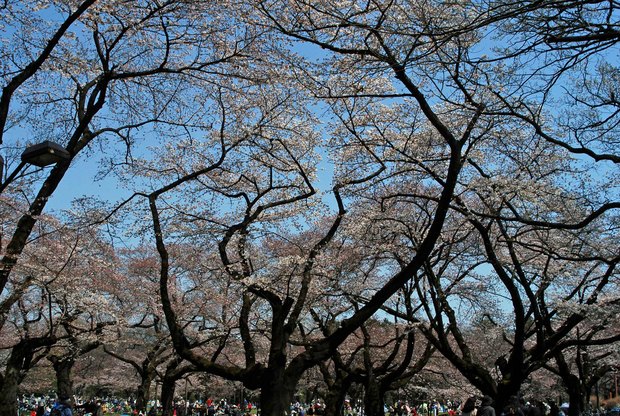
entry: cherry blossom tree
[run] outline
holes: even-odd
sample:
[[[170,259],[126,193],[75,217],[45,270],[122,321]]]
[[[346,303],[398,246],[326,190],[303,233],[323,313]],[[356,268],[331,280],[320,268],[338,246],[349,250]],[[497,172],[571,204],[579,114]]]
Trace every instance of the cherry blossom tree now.
[[[96,154],[96,143],[102,144],[100,149],[112,149],[108,156],[116,160],[114,151],[119,151],[129,158],[140,127],[159,123],[189,126],[191,114],[180,115],[181,103],[188,98],[183,92],[191,79],[217,77],[222,73],[234,76],[234,68],[224,72],[223,66],[241,56],[252,43],[253,34],[246,32],[237,39],[234,35],[235,24],[230,17],[221,17],[222,8],[211,4],[208,11],[221,18],[217,25],[215,18],[201,25],[193,19],[203,11],[182,1],[159,3],[129,3],[110,0],[99,2],[5,2],[3,23],[12,37],[11,42],[3,42],[3,91],[0,103],[1,144],[19,146],[15,131],[25,131],[40,139],[49,139],[62,144],[72,159],[57,163],[51,170],[38,171],[37,181],[29,182],[16,180],[8,185],[5,193],[13,197],[26,196],[27,205],[15,222],[3,230],[3,241],[0,274],[0,288],[3,292],[11,285],[10,277],[48,200],[68,170],[73,159],[84,153]],[[2,310],[8,310],[20,297],[8,295],[3,300]],[[9,168],[12,161],[8,160],[4,167]]]
[[[73,385],[73,377],[72,373],[77,359],[81,356],[86,354],[96,349],[101,345],[101,341],[97,340],[82,342],[77,338],[75,329],[71,327],[69,323],[62,325],[67,333],[68,349],[63,355],[56,353],[50,353],[46,358],[52,363],[56,376],[56,390],[59,395],[65,395],[69,396],[73,395],[74,390]],[[93,332],[101,334],[106,323],[98,323],[98,328]]]
[[[161,259],[161,293],[163,306],[177,352],[201,369],[244,382],[250,388],[261,387],[264,414],[281,415],[288,406],[296,385],[304,370],[329,357],[342,342],[358,328],[423,267],[439,238],[451,204],[466,157],[494,125],[496,116],[482,117],[486,107],[482,97],[475,97],[453,82],[460,94],[450,102],[437,104],[431,89],[417,85],[406,61],[406,54],[396,42],[392,50],[378,31],[366,32],[360,25],[360,30],[372,38],[374,50],[368,51],[360,35],[360,49],[350,51],[337,43],[341,41],[315,43],[345,57],[316,70],[305,61],[293,67],[282,65],[281,79],[303,79],[304,86],[313,86],[315,96],[325,97],[334,118],[328,143],[335,167],[333,198],[338,208],[335,216],[323,215],[328,225],[316,228],[315,238],[306,238],[297,255],[278,262],[267,261],[260,249],[267,240],[263,236],[287,235],[279,229],[293,223],[294,213],[309,205],[316,191],[313,179],[314,160],[308,157],[316,146],[311,139],[317,136],[303,123],[295,123],[299,140],[291,142],[289,129],[272,129],[231,149],[229,135],[222,134],[219,155],[202,158],[212,162],[200,170],[179,169],[180,173],[153,191],[144,193],[149,199],[154,228],[153,232]],[[345,219],[351,228],[362,228],[374,218],[370,215],[381,212],[381,203],[399,197],[404,183],[419,184],[401,200],[410,205],[408,223],[422,231],[416,245],[398,261],[391,258],[382,263],[381,280],[369,288],[368,302],[341,322],[329,336],[316,341],[302,352],[287,359],[287,347],[313,294],[310,290],[322,275],[320,266],[325,248],[332,245]],[[167,247],[174,239],[187,235],[170,226],[178,224],[170,213],[185,213],[183,224],[203,222],[207,230],[194,233],[211,237],[219,234],[215,242],[206,240],[201,246],[219,254],[219,273],[235,284],[239,322],[239,335],[245,350],[245,367],[226,367],[192,352],[192,342],[183,331],[183,316],[174,312],[177,302],[167,294],[171,284],[179,284],[172,272],[175,262]],[[170,195],[185,186],[187,195],[199,195],[194,189],[203,184],[203,201],[217,201],[222,211],[195,211],[187,204],[179,209]],[[252,339],[251,312],[258,318],[271,317],[257,333],[268,333],[269,356],[262,361]],[[370,198],[376,200],[369,213],[363,202]],[[290,94],[287,103],[290,109],[297,95]],[[239,157],[236,150],[245,150],[250,158]],[[345,23],[348,32],[359,26]],[[380,241],[378,251],[385,252],[384,241]],[[289,21],[279,17],[270,21],[280,23]],[[281,12],[271,5],[265,12]],[[325,26],[327,33],[339,23]],[[300,59],[290,57],[288,62],[299,63]],[[226,133],[227,124],[221,123],[221,131]],[[319,72],[334,76],[324,79]],[[313,27],[311,33],[324,36]],[[295,13],[294,7],[282,13]],[[361,206],[347,212],[355,203]],[[235,163],[244,168],[229,168]]]
[[[195,371],[195,367],[191,364],[187,363],[183,364],[183,359],[179,357],[176,357],[167,364],[162,380],[162,391],[161,400],[163,409],[161,414],[168,415],[172,415],[174,411],[173,400],[175,396],[176,386],[177,381],[185,377],[185,381],[187,384],[187,378],[191,372]]]
[[[350,2],[346,4],[265,1],[258,4],[267,23],[301,44],[317,46],[328,52],[317,73],[306,70],[308,87],[340,108],[341,117],[353,137],[360,138],[373,127],[378,132],[374,140],[359,141],[356,169],[362,170],[362,145],[372,149],[379,160],[399,159],[404,166],[423,171],[417,186],[404,181],[391,189],[374,187],[367,198],[388,213],[380,220],[400,236],[397,258],[406,260],[425,246],[419,236],[430,231],[426,204],[438,199],[423,191],[433,181],[444,185],[440,161],[448,157],[437,153],[434,166],[423,152],[410,150],[394,139],[396,127],[413,132],[402,139],[415,137],[420,119],[388,116],[393,109],[415,102],[431,126],[442,136],[457,130],[465,140],[459,182],[435,252],[423,258],[425,265],[417,269],[418,299],[426,308],[429,340],[477,387],[494,397],[500,410],[530,372],[552,359],[554,351],[579,343],[573,334],[578,324],[602,307],[613,307],[617,257],[613,242],[618,208],[617,179],[608,175],[615,171],[616,103],[608,88],[613,82],[617,64],[605,61],[602,54],[617,49],[615,5],[596,1],[586,6],[572,2],[538,4],[466,2]],[[456,310],[463,305],[463,285],[479,281],[494,311],[482,310],[491,317],[501,316],[503,297],[511,310],[496,328],[505,335],[511,351],[504,357],[498,356],[499,380],[485,362],[476,361],[460,327],[468,324]],[[616,337],[598,335],[596,343],[613,343]],[[390,146],[394,153],[380,153],[378,143]],[[373,100],[384,105],[368,106]],[[419,209],[406,211],[409,204]]]
[[[577,344],[573,347],[569,347],[556,353],[555,360],[547,363],[544,367],[552,373],[560,377],[568,394],[569,402],[569,408],[577,409],[579,413],[590,410],[590,399],[597,385],[602,378],[618,369],[618,342],[604,342],[599,346],[597,341],[591,345],[587,342],[581,342],[582,324],[576,330],[576,338]],[[601,334],[596,334],[597,330],[589,330],[585,332],[589,338],[598,335],[598,339],[606,339]],[[606,330],[607,335],[614,335]]]
[[[0,380],[0,404],[3,412],[15,411],[17,387],[30,369],[47,356],[52,363],[57,374],[57,388],[64,393],[71,393],[71,371],[76,358],[98,346],[104,336],[107,327],[117,322],[113,311],[105,296],[110,294],[117,276],[112,268],[113,256],[107,245],[97,238],[96,234],[85,232],[80,233],[65,226],[55,218],[40,219],[37,235],[38,244],[29,246],[23,253],[23,261],[17,268],[9,287],[13,296],[20,296],[5,313],[2,328],[2,349],[7,351],[7,359],[3,362]]]
[[[150,390],[152,382],[156,380],[158,367],[169,361],[172,356],[172,352],[167,341],[167,334],[151,337],[151,345],[144,344],[144,335],[130,330],[124,334],[128,338],[124,341],[138,343],[133,345],[125,346],[125,351],[114,350],[109,347],[105,347],[106,353],[120,361],[131,365],[138,375],[139,381],[136,397],[136,409],[145,413],[147,403],[150,397]]]
[[[137,378],[134,373],[134,369],[129,365],[119,361],[104,352],[103,348],[99,348],[83,356],[76,360],[73,372],[73,388],[75,393],[83,397],[103,397],[125,392],[133,392],[138,384]],[[109,338],[105,340],[106,346],[114,343]],[[22,383],[24,390],[29,391],[25,387]]]
[[[480,236],[481,252],[476,241],[479,237],[463,222],[451,237],[447,234],[451,227],[444,228],[443,244],[430,258],[420,278],[415,280],[419,302],[423,305],[427,319],[422,321],[422,330],[433,344],[470,382],[484,393],[495,397],[499,409],[513,396],[518,395],[522,385],[531,374],[554,360],[563,360],[558,355],[565,349],[617,342],[617,334],[604,310],[614,313],[615,296],[608,297],[614,290],[615,255],[605,258],[606,244],[602,244],[596,255],[574,251],[570,254],[566,252],[566,238],[548,238],[554,234],[548,230],[543,240],[537,230],[528,231],[526,227],[517,227],[509,234],[495,234],[492,241],[490,231],[494,229],[495,220],[491,220],[484,226],[472,219]],[[479,320],[486,321],[485,336],[471,337],[471,325]],[[591,320],[597,324],[588,327],[587,336],[580,325]],[[595,236],[590,236],[588,249],[594,249]],[[493,269],[489,271],[481,266],[488,260]],[[578,398],[584,396],[577,393],[574,408],[579,409]],[[513,229],[499,226],[503,233]]]
[[[363,345],[350,357],[345,361],[336,352],[332,359],[336,361],[336,371],[344,371],[349,377],[341,377],[351,382],[355,382],[364,387],[364,413],[370,415],[384,415],[386,393],[398,390],[408,384],[412,379],[427,363],[433,350],[428,343],[425,351],[418,349],[419,356],[414,357],[414,351],[416,347],[416,337],[412,329],[407,329],[403,335],[398,329],[398,325],[388,322],[381,324],[371,321],[366,323],[360,328],[363,338]],[[342,408],[343,401],[332,403],[326,400],[326,408],[336,412]],[[343,389],[341,396],[343,400],[347,390]],[[419,338],[424,338],[419,334]],[[358,354],[362,356],[356,358]]]
[[[30,245],[39,245],[36,226],[49,199],[75,159],[84,155],[94,156],[117,166],[120,154],[130,161],[136,143],[145,129],[151,131],[155,125],[180,126],[184,129],[201,129],[197,122],[192,126],[193,113],[199,106],[200,88],[193,85],[235,76],[237,63],[250,54],[258,30],[237,32],[236,12],[226,4],[211,3],[205,8],[184,1],[148,2],[109,1],[57,1],[26,3],[9,1],[3,3],[2,24],[11,40],[1,45],[3,89],[0,99],[0,142],[10,155],[24,144],[16,138],[23,133],[31,134],[39,140],[49,139],[62,145],[70,157],[50,169],[26,170],[2,183],[2,206],[21,209],[3,229],[0,265],[0,331],[7,332],[8,314],[27,303],[21,296],[39,289],[29,287],[35,278],[21,273],[19,264]],[[0,414],[14,414],[14,388],[1,395],[10,405],[1,407]],[[2,170],[23,166],[12,160],[3,160]],[[38,348],[48,348],[56,341],[48,336]],[[103,220],[86,216],[82,222]],[[108,165],[101,174],[109,172]],[[18,379],[16,374],[10,383]]]
[[[261,390],[265,415],[284,415],[303,372],[331,357],[408,283],[417,287],[409,305],[425,313],[405,318],[417,324],[435,348],[480,390],[494,396],[499,409],[532,373],[550,364],[569,381],[567,352],[617,342],[609,314],[617,309],[617,188],[617,62],[607,58],[617,52],[617,10],[614,2],[422,2],[413,0],[357,2],[267,0],[241,3],[107,2],[5,4],[4,22],[15,37],[13,50],[3,47],[5,87],[0,101],[3,147],[16,130],[36,131],[38,137],[60,140],[73,159],[88,152],[109,157],[106,173],[115,173],[136,193],[107,216],[83,216],[102,223],[129,212],[135,222],[122,222],[128,236],[150,238],[158,253],[157,281],[162,310],[175,352],[196,368]],[[6,189],[10,198],[31,197],[23,207],[3,197],[2,208],[20,207],[19,215],[5,225],[0,273],[0,332],[10,322],[27,322],[38,289],[18,270],[31,244],[37,251],[36,222],[71,163],[67,160],[51,169],[17,177]],[[485,324],[487,345],[474,352],[469,334],[472,323]],[[343,316],[325,335],[308,315]],[[333,184],[326,186],[317,173],[327,164]],[[48,4],[59,23],[37,8]],[[135,146],[145,136],[153,148]],[[57,341],[36,347],[44,354]],[[126,161],[114,161],[120,149]],[[342,300],[361,302],[356,309]],[[54,24],[51,38],[43,28]],[[320,154],[330,157],[321,166]]]
[[[118,272],[124,277],[123,291],[115,294],[113,301],[124,318],[115,328],[117,335],[114,339],[109,339],[103,347],[104,352],[119,362],[127,365],[137,374],[138,384],[136,388],[136,407],[139,411],[146,412],[146,406],[151,396],[151,388],[153,381],[158,380],[162,368],[174,357],[167,328],[162,319],[162,313],[157,301],[156,260],[150,252],[141,246],[130,249],[119,250]]]
[[[405,386],[425,367],[432,355],[434,350],[421,333],[416,333],[416,312],[410,299],[413,292],[413,286],[409,285],[401,291],[391,307],[391,301],[382,307],[393,319],[380,321],[371,319],[362,325],[359,330],[348,338],[331,357],[333,368],[324,363],[320,363],[320,369],[328,387],[326,402],[326,413],[337,414],[342,408],[344,400],[352,384],[355,383],[364,388],[364,413],[370,415],[383,415],[386,395],[390,392],[398,390]],[[313,309],[311,312],[325,335],[329,335],[331,328],[337,327],[338,315],[331,315],[323,320]],[[349,297],[354,309],[360,307],[353,292],[348,291],[344,295]]]
[[[447,177],[439,187],[427,189],[440,202],[429,208],[430,233],[424,240],[422,249],[405,263],[383,286],[379,285],[371,300],[329,336],[310,345],[287,364],[287,345],[302,316],[302,312],[314,294],[310,291],[319,266],[320,255],[336,234],[346,213],[341,191],[348,187],[363,186],[385,170],[384,162],[371,150],[364,151],[364,143],[342,146],[342,182],[333,187],[333,196],[338,206],[338,214],[312,234],[318,237],[305,239],[296,256],[270,262],[259,249],[265,235],[287,235],[280,231],[283,225],[291,225],[292,212],[308,205],[316,191],[311,179],[315,168],[311,154],[313,133],[302,123],[297,123],[294,132],[303,134],[298,141],[289,141],[290,129],[272,129],[269,136],[251,137],[252,141],[236,146],[252,157],[240,162],[235,149],[229,152],[228,135],[221,135],[221,148],[226,157],[203,157],[215,162],[198,171],[182,170],[177,179],[147,194],[154,223],[153,232],[161,258],[161,293],[163,306],[177,352],[200,369],[243,382],[249,388],[261,388],[262,411],[266,414],[280,415],[288,408],[296,385],[304,370],[327,358],[340,343],[376,311],[411,276],[411,272],[421,266],[421,259],[427,255],[438,237],[459,172],[461,151],[469,133],[458,139],[431,111],[433,121],[446,135],[436,137],[437,143],[445,140],[449,143],[446,163],[440,167],[442,177]],[[209,237],[220,234],[215,243],[206,241],[200,245],[205,249],[210,245],[219,256],[219,273],[235,284],[239,321],[239,333],[246,354],[244,367],[228,367],[206,359],[192,351],[192,340],[187,338],[182,329],[183,316],[175,312],[176,301],[167,294],[172,282],[178,285],[174,259],[167,248],[176,231],[165,231],[179,222],[165,214],[179,212],[195,223],[214,224],[209,233],[202,231],[195,233]],[[236,211],[190,213],[187,209],[160,209],[160,199],[183,186],[198,185],[207,184],[207,202],[216,196],[220,207],[233,207]],[[271,334],[267,338],[269,354],[263,365],[251,335],[254,330],[258,334]],[[344,138],[351,134],[353,143],[359,139],[344,122],[337,134]],[[360,165],[369,161],[377,167],[363,174]],[[231,163],[242,163],[246,167],[240,175],[240,170],[227,168]],[[249,325],[253,314],[264,329]],[[275,136],[283,131],[285,138]],[[172,203],[165,202],[163,208]]]

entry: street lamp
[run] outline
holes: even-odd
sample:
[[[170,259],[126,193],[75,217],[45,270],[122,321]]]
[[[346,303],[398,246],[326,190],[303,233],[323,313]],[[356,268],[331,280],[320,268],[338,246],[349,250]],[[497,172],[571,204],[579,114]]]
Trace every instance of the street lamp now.
[[[21,162],[0,186],[0,193],[14,180],[18,173],[27,163],[35,166],[42,167],[47,166],[61,162],[70,160],[71,156],[67,150],[58,144],[50,141],[44,141],[44,142],[27,147],[21,156]],[[4,162],[0,156],[0,176],[2,171]]]

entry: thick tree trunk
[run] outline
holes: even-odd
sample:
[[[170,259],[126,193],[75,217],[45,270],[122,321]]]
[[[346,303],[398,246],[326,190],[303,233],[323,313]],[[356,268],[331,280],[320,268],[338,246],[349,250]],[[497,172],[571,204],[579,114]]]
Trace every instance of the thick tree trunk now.
[[[146,413],[146,406],[148,402],[150,393],[150,386],[152,381],[152,377],[148,376],[141,379],[141,382],[137,389],[136,404],[136,410]]]
[[[585,395],[586,393],[578,377],[574,375],[572,375],[564,379],[564,384],[567,390],[569,397],[569,403],[568,416],[578,416],[584,411],[586,399]]]
[[[298,378],[285,375],[284,368],[280,368],[273,371],[269,371],[262,384],[261,389],[261,416],[283,416],[290,415],[290,407],[293,400],[298,380]]]
[[[73,396],[73,387],[71,374],[75,361],[73,358],[68,358],[64,359],[52,360],[56,376],[57,384],[57,392],[60,397],[64,395],[69,396]]]
[[[175,392],[176,384],[176,379],[168,379],[164,378],[162,385],[161,399],[162,407],[162,416],[169,416],[173,415],[173,401]]]
[[[493,406],[497,415],[501,415],[506,407],[510,402],[511,397],[519,395],[520,384],[518,385],[511,383],[505,383],[499,385],[498,390],[494,397],[492,397],[494,401]]]
[[[26,373],[38,360],[33,358],[34,352],[37,348],[54,343],[54,339],[46,337],[22,340],[12,348],[4,369],[4,374],[0,374],[0,416],[13,416],[17,415],[17,397],[18,387]]]
[[[18,411],[17,406],[17,394],[19,382],[19,369],[13,367],[7,366],[4,374],[0,378],[0,416],[16,416]]]
[[[573,373],[564,356],[562,353],[558,353],[555,357],[558,368],[558,373],[561,378],[569,396],[569,403],[568,416],[579,416],[585,409],[585,405],[589,398],[588,394],[589,390],[585,382],[583,384],[581,378],[577,375]],[[578,351],[577,362],[580,369],[582,364],[581,360],[583,356]]]
[[[495,363],[500,367],[501,375],[502,376],[497,385],[496,392],[481,390],[485,395],[490,396],[493,400],[493,406],[498,416],[501,415],[506,407],[513,402],[518,402],[520,399],[520,391],[524,381],[527,376],[523,370],[513,364],[519,361],[523,355],[522,352],[513,351],[509,361],[504,364],[498,364],[499,360]]]
[[[379,385],[372,376],[365,384],[366,389],[366,393],[364,398],[365,414],[367,416],[384,416],[384,406],[383,395],[379,387]]]
[[[337,377],[335,381],[330,385],[325,397],[325,415],[341,415],[346,395],[352,383],[350,378],[345,375],[344,377]]]
[[[347,376],[344,372],[338,372],[333,382],[329,387],[325,396],[325,415],[338,415],[342,414],[342,409],[344,405],[344,401],[351,386],[352,382],[351,378]]]

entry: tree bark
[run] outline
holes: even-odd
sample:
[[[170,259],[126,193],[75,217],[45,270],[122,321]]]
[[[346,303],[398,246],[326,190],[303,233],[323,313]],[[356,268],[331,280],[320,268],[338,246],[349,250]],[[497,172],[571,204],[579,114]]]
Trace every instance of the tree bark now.
[[[146,413],[146,405],[147,405],[150,393],[150,386],[153,378],[151,373],[145,377],[141,377],[141,381],[139,386],[138,386],[136,398],[136,410]]]
[[[496,415],[500,415],[509,403],[511,398],[519,395],[522,384],[525,378],[507,375],[502,378],[501,382],[498,386],[497,391],[494,395],[490,395],[494,401],[493,407],[495,407]]]
[[[337,375],[333,382],[329,387],[325,397],[325,414],[330,415],[338,415],[342,414],[343,405],[348,391],[352,383],[352,379],[344,373]]]
[[[558,373],[561,378],[569,397],[569,403],[568,416],[579,416],[585,409],[585,404],[588,398],[588,388],[578,375],[573,374],[563,354],[559,353],[555,356],[558,367]]]
[[[366,389],[366,393],[364,398],[364,402],[365,412],[366,416],[384,416],[384,404],[383,395],[380,389],[379,385],[372,375],[370,375],[369,378],[365,384]]]
[[[104,347],[104,351],[111,356],[132,366],[136,371],[141,379],[137,389],[136,407],[138,411],[146,412],[146,406],[150,397],[150,385],[157,375],[156,368],[163,360],[162,355],[165,350],[165,346],[161,340],[156,345],[152,345],[148,348],[145,358],[140,362],[123,356]]]
[[[17,403],[17,396],[19,381],[19,368],[9,363],[6,366],[5,372],[0,378],[0,416],[14,416],[18,414]]]
[[[261,416],[284,416],[290,414],[290,406],[294,398],[295,389],[298,381],[298,377],[294,377],[286,374],[283,368],[277,368],[267,372],[261,387]]]
[[[569,397],[569,403],[568,416],[578,416],[582,414],[585,409],[585,395],[586,393],[583,388],[578,377],[573,375],[570,379],[568,384],[565,380],[565,384]]]
[[[40,337],[42,338],[23,339],[13,347],[5,366],[4,373],[0,375],[0,416],[13,416],[17,415],[17,399],[18,387],[28,370],[34,366],[39,359],[34,357],[36,349],[48,346],[57,341],[52,337]]]
[[[176,379],[164,378],[162,384],[161,398],[162,408],[162,416],[171,416],[173,413],[173,401],[175,392],[176,384]]]
[[[57,392],[60,397],[64,395],[69,396],[73,396],[73,386],[71,374],[75,361],[73,357],[69,357],[69,358],[53,360],[53,366],[55,371],[57,383]]]

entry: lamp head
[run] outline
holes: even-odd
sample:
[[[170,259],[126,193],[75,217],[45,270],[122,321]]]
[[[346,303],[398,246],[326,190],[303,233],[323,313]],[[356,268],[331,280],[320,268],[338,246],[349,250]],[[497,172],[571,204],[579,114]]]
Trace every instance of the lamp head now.
[[[70,155],[68,151],[58,144],[50,141],[44,141],[44,142],[30,146],[22,153],[21,158],[22,162],[41,167],[51,165],[63,161],[70,160]]]

